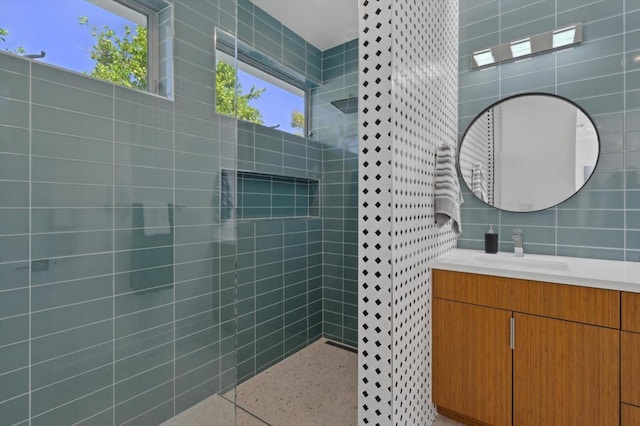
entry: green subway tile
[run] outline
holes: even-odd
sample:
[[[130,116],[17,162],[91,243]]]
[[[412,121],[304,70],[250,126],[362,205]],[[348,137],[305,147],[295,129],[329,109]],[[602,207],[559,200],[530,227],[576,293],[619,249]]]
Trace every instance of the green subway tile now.
[[[195,297],[200,295],[209,294],[219,291],[220,285],[218,276],[214,276],[210,277],[204,277],[191,280],[177,284],[175,293],[176,301]]]
[[[623,201],[624,193],[620,191],[581,191],[566,201],[558,205],[558,209],[619,209],[623,208]]]
[[[59,134],[43,132],[34,130],[32,133],[32,151],[33,155],[50,157],[92,161],[107,163],[113,162],[113,146],[111,142],[95,139],[85,138]]]
[[[627,180],[627,189],[640,189],[640,170],[630,170],[625,172],[625,173]],[[640,195],[640,194],[635,193],[637,194],[635,195]]]
[[[98,185],[110,185],[113,180],[113,165],[109,164],[93,163],[72,160],[32,157],[32,164],[31,175],[33,181],[61,183],[93,184]]]
[[[61,69],[48,66],[44,64],[40,64],[36,62],[31,62],[32,66],[31,72],[33,77],[37,79],[48,81],[94,93],[108,96],[112,96],[113,92],[113,85],[109,83],[80,74]]]
[[[0,152],[3,152],[19,154],[29,154],[29,131],[26,129],[22,129],[13,127],[9,127],[0,125]]]
[[[32,411],[33,415],[37,415],[69,402],[73,401],[107,386],[112,383],[113,375],[112,365],[108,365],[97,369],[32,392]]]
[[[112,188],[109,186],[79,185],[50,183],[32,183],[32,207],[93,207],[110,208],[112,201]],[[0,192],[2,189],[1,182],[0,184]]]
[[[216,342],[177,359],[176,360],[176,375],[180,376],[201,366],[207,364],[220,357],[220,344]]]
[[[104,275],[112,273],[113,254],[109,253],[103,254],[89,255],[61,258],[54,260],[32,261],[32,285],[36,285],[53,282],[72,280],[86,277]]]
[[[163,287],[155,287],[153,293],[147,290],[139,291],[117,296],[115,299],[115,305],[114,312],[116,316],[126,315],[140,311],[146,310],[174,302],[173,301],[172,286],[167,286]]]
[[[174,172],[171,170],[146,167],[141,167],[117,165],[115,168],[115,181],[116,185],[127,186],[165,187],[169,188],[173,186],[174,176]]]
[[[89,138],[98,138],[104,140],[112,140],[113,136],[113,121],[109,119],[99,117],[91,116],[77,112],[68,111],[37,105],[33,105],[31,109],[32,123],[33,129],[49,132],[65,134]]]
[[[11,99],[20,100],[27,102],[29,101],[29,80],[28,76],[0,69],[0,97]]]
[[[167,246],[169,247],[149,248],[118,252],[115,253],[115,272],[121,272],[151,268],[164,265],[168,265],[173,263],[173,246]],[[140,290],[147,289],[144,287],[140,288]]]
[[[558,228],[558,245],[573,246],[605,247],[614,248],[623,248],[624,244],[624,236],[622,231],[615,230],[598,230],[592,229],[586,230],[575,228]]]
[[[39,363],[57,357],[68,354],[90,347],[111,341],[113,337],[112,329],[113,325],[111,319],[93,324],[85,325],[75,329],[67,330],[51,335],[32,339],[32,363]]]
[[[11,100],[0,97],[0,125],[8,125],[10,126],[28,128],[29,126],[29,104],[25,102]]]
[[[602,77],[598,77],[587,80],[580,81],[572,83],[562,84],[558,86],[557,93],[562,96],[572,99],[606,95],[610,93],[614,93],[623,91],[623,82],[624,78],[622,73]]]
[[[115,274],[115,294],[127,293],[132,291],[149,290],[166,290],[166,285],[173,283],[173,265],[144,269],[131,272],[121,273]]]
[[[29,392],[29,368],[24,368],[19,370],[8,373],[2,376],[3,385],[0,389],[0,401],[2,401],[13,398],[17,396]]]
[[[137,359],[131,370],[123,364],[118,364],[116,368],[116,373],[125,372],[125,376],[132,374],[127,371],[144,371],[139,369],[145,362],[145,354],[153,353],[156,349],[160,355],[164,346],[173,346],[173,335],[174,329],[173,324],[168,324],[163,326],[123,338],[115,340],[115,354],[116,360],[121,361],[127,359]]]
[[[10,317],[24,314],[29,312],[29,297],[27,289],[17,289],[3,292],[0,304],[0,318]]]
[[[180,152],[176,152],[176,169],[195,172],[212,173],[219,173],[220,166],[218,158],[213,157],[208,157],[197,154],[189,154]]]
[[[172,149],[173,145],[173,132],[159,128],[124,122],[117,122],[115,128],[115,141],[135,145],[140,145],[155,148],[168,149]]]
[[[599,20],[605,17],[621,14],[623,10],[623,2],[617,1],[606,1],[587,4],[572,2],[574,1],[565,1],[563,2],[558,2],[558,13],[557,17],[559,26],[565,25],[577,22],[587,23],[593,21]]]
[[[562,50],[557,53],[557,58],[558,66],[561,66],[603,57],[618,53],[623,51],[623,39],[622,34],[618,36],[610,37],[594,41],[588,41],[581,44],[579,49],[575,48]]]
[[[625,259],[623,260],[630,262],[640,262],[640,251],[626,250],[625,253]]]
[[[60,406],[52,410],[32,418],[31,424],[39,426],[44,426],[68,424],[83,421],[97,413],[107,410],[112,404],[111,395],[113,391],[112,387],[108,387]],[[113,418],[110,412],[108,418]]]
[[[126,122],[156,128],[167,130],[173,130],[173,113],[169,111],[119,99],[115,100],[115,120],[122,122]]]
[[[164,168],[169,169],[173,168],[173,154],[171,151],[152,148],[135,145],[117,143],[115,147],[115,161],[117,164]]]
[[[17,424],[23,420],[29,419],[29,396],[24,394],[24,396],[0,403],[0,417],[8,424]],[[28,425],[28,421],[19,425],[21,426]]]
[[[170,358],[168,362],[154,368],[150,365],[145,368],[142,373],[132,377],[123,377],[123,380],[115,385],[115,403],[119,404],[145,392],[173,379],[173,363]]]
[[[26,340],[29,338],[29,320],[28,315],[21,316],[0,320],[0,346],[2,346]]]
[[[113,291],[112,286],[113,279],[109,276],[98,277],[41,286],[33,286],[31,290],[31,302],[32,310],[36,311],[69,304],[85,302],[94,299],[104,298],[111,296]]]
[[[113,302],[109,299],[103,299],[45,311],[35,312],[32,315],[31,334],[33,338],[81,326],[84,324],[97,322],[106,320],[113,317]]]
[[[96,232],[68,233],[54,234],[40,234],[32,236],[31,253],[32,258],[37,259],[42,259],[52,257],[71,256],[104,252],[113,250],[112,231],[98,231]]]
[[[624,228],[624,211],[590,210],[558,210],[558,226],[567,227],[592,228]],[[586,230],[583,232],[590,232]]]
[[[197,314],[209,312],[212,317],[217,317],[219,306],[220,308],[219,295],[217,292],[212,294],[207,294],[182,301],[176,303],[175,313],[176,319],[186,318]]]
[[[208,346],[213,342],[220,341],[220,336],[219,327],[217,327],[218,321],[212,321],[211,316],[207,313],[193,318],[187,319],[176,323],[176,336],[175,349],[176,357],[178,358],[191,353]],[[182,324],[186,321],[186,325]]]
[[[8,236],[0,237],[0,263],[8,262],[12,262],[29,259],[29,245],[28,236],[24,235],[25,236]]]
[[[153,392],[147,392],[137,396],[115,407],[115,419],[118,425],[124,423],[138,416],[148,412],[173,398],[174,386],[173,380],[170,382],[155,388]]]
[[[122,337],[168,323],[173,320],[173,306],[163,306],[160,307],[126,316],[117,318],[115,322],[115,333],[116,337]]]
[[[215,275],[218,273],[218,267],[217,262],[212,262],[209,260],[204,260],[202,261],[197,261],[184,264],[180,264],[175,266],[176,281],[185,281],[201,277],[207,277]]]
[[[600,173],[598,172],[593,174],[584,188],[590,190],[619,190],[623,189],[623,172],[606,172]]]
[[[0,210],[0,235],[23,234],[27,234],[29,231],[29,213],[27,209],[12,209],[8,210]]]
[[[31,97],[31,102],[35,104],[68,110],[105,118],[113,119],[113,98],[110,94],[105,96],[94,92],[90,92],[82,90],[70,90],[70,87],[52,82],[35,78],[32,80]]]
[[[630,230],[626,231],[626,248],[636,250],[640,250],[640,232],[638,231],[628,231]]]
[[[27,341],[15,344],[9,345],[0,348],[0,374],[4,374],[8,372],[16,370],[20,368],[28,366],[29,360],[29,346]]]

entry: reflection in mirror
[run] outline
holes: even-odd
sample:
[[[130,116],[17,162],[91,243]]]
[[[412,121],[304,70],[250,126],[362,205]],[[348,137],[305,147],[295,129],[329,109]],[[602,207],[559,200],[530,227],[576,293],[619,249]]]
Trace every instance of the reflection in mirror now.
[[[544,94],[526,94],[506,98],[489,107],[476,117],[465,132],[460,146],[458,163],[461,175],[466,184],[474,195],[491,206],[508,211],[525,212],[542,210],[559,204],[581,189],[594,171],[599,155],[599,136],[595,125],[588,115],[577,105],[559,96]]]

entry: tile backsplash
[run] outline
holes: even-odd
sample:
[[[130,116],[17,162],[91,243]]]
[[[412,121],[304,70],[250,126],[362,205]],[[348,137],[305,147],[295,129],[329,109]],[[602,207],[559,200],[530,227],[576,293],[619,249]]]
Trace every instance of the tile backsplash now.
[[[459,138],[477,113],[497,100],[517,93],[540,92],[557,94],[568,98],[580,105],[593,117],[600,134],[600,159],[594,175],[583,189],[571,198],[555,207],[540,212],[526,213],[501,212],[477,200],[463,184],[465,203],[462,207],[463,232],[457,247],[483,249],[483,235],[493,223],[499,233],[500,251],[513,251],[511,236],[513,228],[523,228],[526,252],[632,261],[640,261],[640,224],[637,219],[640,205],[640,60],[640,3],[633,0],[609,0],[582,2],[566,0],[545,0],[533,3],[504,0],[460,0],[459,99]],[[575,47],[481,70],[471,71],[470,66],[470,52],[577,22],[583,23],[583,42]]]

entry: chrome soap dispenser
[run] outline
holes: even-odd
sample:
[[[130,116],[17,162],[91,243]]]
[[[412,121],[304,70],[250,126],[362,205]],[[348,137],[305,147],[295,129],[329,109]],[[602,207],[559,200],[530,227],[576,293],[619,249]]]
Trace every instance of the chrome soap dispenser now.
[[[493,225],[490,225],[489,231],[485,235],[485,253],[498,253],[498,234],[493,231]]]

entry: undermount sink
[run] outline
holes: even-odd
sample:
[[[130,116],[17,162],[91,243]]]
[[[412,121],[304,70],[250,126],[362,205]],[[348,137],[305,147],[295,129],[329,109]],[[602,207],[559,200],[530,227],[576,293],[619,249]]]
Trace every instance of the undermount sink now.
[[[474,257],[473,262],[478,264],[495,267],[516,268],[521,268],[541,270],[566,271],[569,271],[569,266],[567,262],[556,260],[551,260],[535,258],[529,258],[525,255],[524,257],[519,257],[504,255],[481,254]]]

